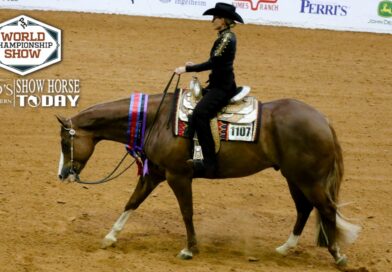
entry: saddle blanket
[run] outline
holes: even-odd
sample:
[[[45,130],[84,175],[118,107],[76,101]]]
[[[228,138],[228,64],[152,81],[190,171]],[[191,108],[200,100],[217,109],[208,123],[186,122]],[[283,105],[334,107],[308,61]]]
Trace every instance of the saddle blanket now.
[[[220,140],[227,141],[240,141],[255,142],[258,137],[259,129],[261,126],[261,103],[258,103],[257,99],[250,96],[248,96],[240,101],[229,105],[223,109],[213,121],[217,119],[217,125],[211,125],[213,134],[214,134],[214,128],[218,127],[216,132],[219,136]],[[197,102],[191,91],[186,89],[178,89],[176,92],[176,97],[174,135],[182,137],[189,137],[188,128],[188,116],[192,114]]]

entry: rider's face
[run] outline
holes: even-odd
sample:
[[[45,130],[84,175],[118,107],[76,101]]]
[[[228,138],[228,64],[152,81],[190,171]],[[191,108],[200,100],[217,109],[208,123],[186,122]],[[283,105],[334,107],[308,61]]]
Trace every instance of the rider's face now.
[[[226,27],[225,20],[224,18],[218,16],[214,16],[212,20],[213,28],[218,31],[222,30]]]

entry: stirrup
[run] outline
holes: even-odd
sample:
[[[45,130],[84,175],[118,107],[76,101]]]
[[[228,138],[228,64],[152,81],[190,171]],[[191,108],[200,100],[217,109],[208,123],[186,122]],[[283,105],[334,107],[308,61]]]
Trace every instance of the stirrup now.
[[[196,132],[194,135],[193,142],[194,143],[193,150],[193,160],[200,160],[202,161],[204,159],[201,146],[199,143]]]

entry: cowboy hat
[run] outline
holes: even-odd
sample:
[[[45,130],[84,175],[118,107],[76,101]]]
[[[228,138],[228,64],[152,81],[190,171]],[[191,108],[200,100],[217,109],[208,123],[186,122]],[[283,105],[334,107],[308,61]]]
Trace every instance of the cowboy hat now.
[[[215,7],[210,9],[209,9],[202,14],[205,15],[209,15],[218,16],[240,22],[240,23],[244,23],[243,19],[241,17],[238,13],[235,12],[236,8],[233,5],[225,3],[216,3]]]

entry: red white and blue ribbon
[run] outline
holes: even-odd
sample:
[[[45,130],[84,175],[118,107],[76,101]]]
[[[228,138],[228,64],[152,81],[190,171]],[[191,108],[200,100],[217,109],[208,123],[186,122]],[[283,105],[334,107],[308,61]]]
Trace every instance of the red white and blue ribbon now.
[[[143,151],[143,147],[145,134],[147,114],[148,95],[140,93],[136,93],[131,95],[130,100],[127,135],[128,143],[126,146],[127,151],[135,158],[138,165],[138,175],[146,175],[148,172],[148,166],[147,159]]]

